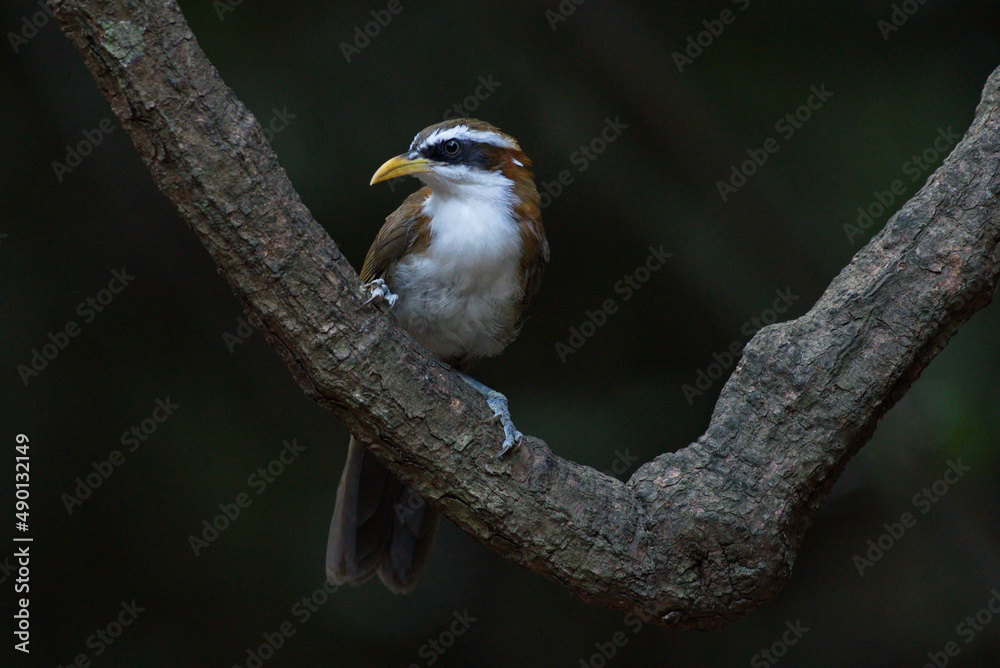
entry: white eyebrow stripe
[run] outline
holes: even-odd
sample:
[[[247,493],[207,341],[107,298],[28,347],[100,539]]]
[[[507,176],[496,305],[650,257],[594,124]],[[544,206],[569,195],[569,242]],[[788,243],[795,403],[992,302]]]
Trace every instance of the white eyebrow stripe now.
[[[418,146],[411,146],[411,150],[419,150],[425,147],[451,139],[464,139],[496,146],[503,148],[514,148],[514,144],[495,133],[486,131],[472,130],[463,124],[454,127],[435,131]]]

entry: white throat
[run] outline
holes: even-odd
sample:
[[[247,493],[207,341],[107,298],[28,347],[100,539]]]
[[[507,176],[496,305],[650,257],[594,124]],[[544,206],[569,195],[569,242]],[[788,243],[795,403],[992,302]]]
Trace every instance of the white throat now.
[[[431,246],[429,250],[437,259],[455,267],[456,271],[488,275],[483,278],[489,278],[498,270],[517,264],[508,262],[512,255],[519,256],[521,251],[520,233],[517,220],[513,216],[514,195],[512,182],[498,174],[491,182],[467,183],[448,182],[444,188],[440,182],[432,184],[432,194],[423,202],[423,212],[430,218]]]
[[[512,254],[519,256],[521,251],[520,232],[512,211],[516,201],[512,181],[498,172],[487,172],[460,167],[449,167],[448,170],[462,170],[457,174],[433,173],[421,174],[422,180],[432,188],[432,194],[423,202],[423,211],[431,220],[430,229],[432,238],[431,251],[438,258],[457,264],[486,265],[483,269],[489,272],[492,264],[497,263],[505,267]],[[456,269],[481,273],[476,266],[463,266]]]

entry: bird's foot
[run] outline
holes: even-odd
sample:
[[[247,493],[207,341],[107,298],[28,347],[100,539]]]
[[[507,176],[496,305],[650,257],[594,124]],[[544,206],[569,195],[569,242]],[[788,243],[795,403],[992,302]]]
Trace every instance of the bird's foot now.
[[[503,428],[505,437],[500,452],[491,459],[495,460],[500,459],[509,451],[520,444],[523,436],[515,427],[511,418],[507,398],[501,393],[494,390],[463,373],[459,373],[461,377],[469,384],[483,395],[494,414],[487,422],[493,422],[499,420]]]
[[[387,302],[391,309],[398,299],[398,295],[391,292],[383,279],[379,278],[361,286],[362,290],[369,290],[370,298],[363,303],[359,309],[364,307],[376,300],[382,300]]]

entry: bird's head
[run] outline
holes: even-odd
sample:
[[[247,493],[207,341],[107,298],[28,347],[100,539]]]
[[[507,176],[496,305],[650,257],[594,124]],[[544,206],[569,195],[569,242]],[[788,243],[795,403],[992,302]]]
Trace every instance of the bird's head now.
[[[427,127],[415,137],[408,151],[385,162],[372,177],[371,185],[408,174],[416,176],[436,194],[466,197],[486,197],[500,190],[509,192],[535,189],[530,161],[520,148],[516,140],[488,123],[475,119],[464,118],[449,120]]]

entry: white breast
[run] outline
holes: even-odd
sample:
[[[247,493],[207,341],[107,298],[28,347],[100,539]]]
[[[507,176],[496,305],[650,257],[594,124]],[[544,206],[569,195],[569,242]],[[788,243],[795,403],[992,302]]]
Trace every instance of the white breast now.
[[[431,218],[431,240],[427,252],[408,255],[395,267],[390,286],[401,298],[393,310],[401,325],[425,347],[444,360],[456,362],[464,358],[489,356],[499,353],[512,337],[522,290],[518,271],[522,249],[517,221],[512,218],[508,194],[501,197],[484,197],[480,187],[475,196],[465,196],[458,191],[443,195],[435,192],[424,202],[424,213]]]

